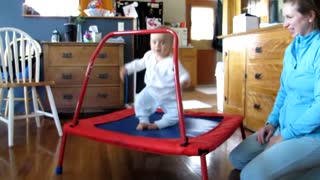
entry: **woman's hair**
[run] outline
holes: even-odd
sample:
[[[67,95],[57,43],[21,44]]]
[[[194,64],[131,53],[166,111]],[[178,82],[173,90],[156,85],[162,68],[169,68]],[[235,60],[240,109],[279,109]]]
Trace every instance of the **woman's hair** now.
[[[317,0],[284,0],[284,3],[290,3],[294,5],[296,4],[297,6],[297,11],[303,15],[307,15],[308,14],[312,11],[314,11],[315,15],[314,29],[319,29],[320,27],[320,3],[315,1],[319,1]]]

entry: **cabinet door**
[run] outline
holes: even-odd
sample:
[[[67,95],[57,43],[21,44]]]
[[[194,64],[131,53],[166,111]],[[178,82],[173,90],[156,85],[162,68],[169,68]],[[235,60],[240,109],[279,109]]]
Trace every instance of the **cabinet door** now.
[[[191,82],[190,88],[194,89],[197,84],[197,49],[195,48],[179,48],[179,57],[180,61],[189,73],[190,74]]]
[[[224,54],[224,81],[225,85],[224,92],[225,97],[224,98],[224,112],[229,113],[234,113],[244,115],[244,105],[245,83],[245,45],[243,45],[245,41],[242,41],[242,37],[230,37],[224,39],[224,44],[223,48]],[[242,46],[237,46],[238,44],[242,44]]]

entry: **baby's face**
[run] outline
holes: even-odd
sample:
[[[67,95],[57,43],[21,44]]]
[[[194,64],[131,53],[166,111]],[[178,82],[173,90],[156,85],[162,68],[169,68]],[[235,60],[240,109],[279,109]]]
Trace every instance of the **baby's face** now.
[[[170,53],[172,49],[172,45],[173,41],[170,34],[161,33],[155,33],[150,35],[150,44],[151,50],[155,53],[157,57],[163,58],[169,56]]]

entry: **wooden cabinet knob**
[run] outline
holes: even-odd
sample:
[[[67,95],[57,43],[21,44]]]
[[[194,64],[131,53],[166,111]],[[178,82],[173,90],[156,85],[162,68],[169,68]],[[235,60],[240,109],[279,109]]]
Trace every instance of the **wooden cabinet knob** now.
[[[70,53],[65,52],[63,53],[62,54],[62,58],[72,58],[73,54],[69,52]]]
[[[107,53],[100,53],[100,55],[99,53],[97,57],[101,59],[105,59],[109,57],[108,56]]]
[[[106,93],[98,93],[97,96],[97,98],[107,98],[108,96],[108,94]]]
[[[262,53],[263,50],[262,47],[256,47],[255,50],[256,53]]]
[[[261,105],[256,103],[253,105],[253,108],[257,110],[261,109]]]
[[[262,79],[263,76],[262,73],[256,73],[255,75],[255,79]]]
[[[68,74],[63,73],[62,75],[62,79],[69,80],[73,79],[72,78],[72,74],[68,73]]]
[[[68,100],[69,100],[73,99],[73,95],[71,94],[64,94],[63,97],[63,99]]]
[[[98,77],[100,79],[108,79],[109,78],[109,74],[107,73],[102,73],[104,74],[99,74]]]

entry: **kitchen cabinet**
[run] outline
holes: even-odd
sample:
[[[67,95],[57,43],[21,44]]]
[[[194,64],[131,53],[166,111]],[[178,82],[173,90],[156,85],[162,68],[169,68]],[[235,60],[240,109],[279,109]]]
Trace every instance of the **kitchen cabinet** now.
[[[223,49],[224,71],[224,87],[225,85],[224,92],[224,111],[227,112],[239,114],[243,114],[244,105],[245,89],[245,46],[241,45],[245,41],[245,37],[239,36],[232,36],[234,37],[225,38],[223,41]]]
[[[191,80],[191,84],[189,89],[194,89],[197,84],[197,49],[195,48],[179,48],[179,59],[181,63],[189,73],[190,75]]]

